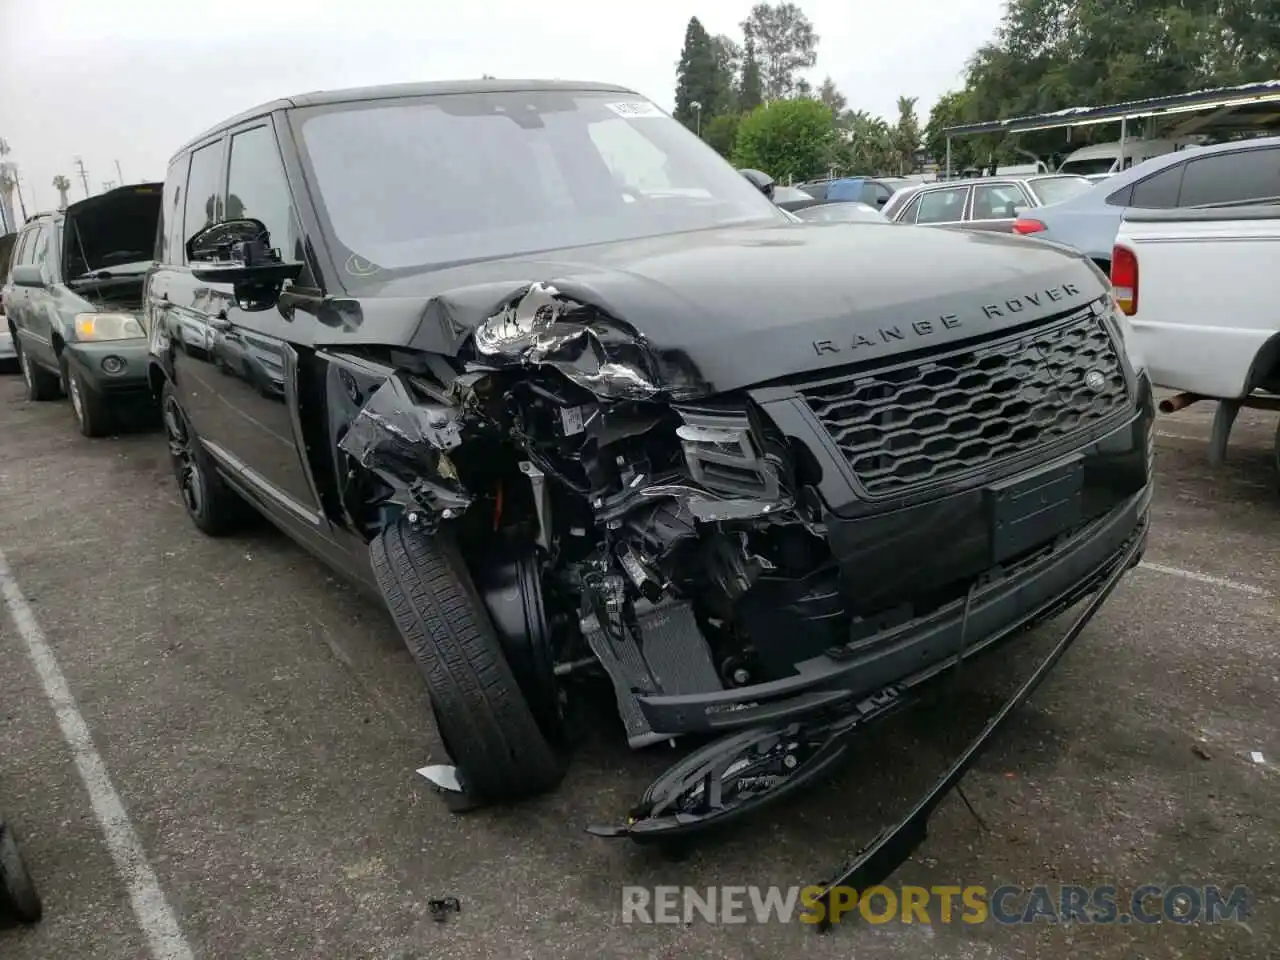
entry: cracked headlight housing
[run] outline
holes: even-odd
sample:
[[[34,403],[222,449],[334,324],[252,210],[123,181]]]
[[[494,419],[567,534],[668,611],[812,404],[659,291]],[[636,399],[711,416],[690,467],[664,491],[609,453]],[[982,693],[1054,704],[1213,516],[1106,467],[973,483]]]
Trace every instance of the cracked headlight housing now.
[[[114,341],[139,338],[146,335],[136,316],[119,313],[82,313],[75,316],[75,327],[76,339],[83,342]]]

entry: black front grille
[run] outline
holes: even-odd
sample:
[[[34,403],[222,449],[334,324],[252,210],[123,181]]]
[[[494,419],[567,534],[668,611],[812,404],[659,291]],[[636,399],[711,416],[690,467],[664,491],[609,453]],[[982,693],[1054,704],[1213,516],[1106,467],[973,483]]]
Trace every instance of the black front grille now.
[[[1041,328],[1005,340],[934,356],[919,361],[801,387],[805,400],[846,457],[856,477],[869,495],[886,496],[952,478],[1068,437],[1113,415],[1128,403],[1128,390],[1121,362],[1104,323],[1091,310],[1050,328]]]

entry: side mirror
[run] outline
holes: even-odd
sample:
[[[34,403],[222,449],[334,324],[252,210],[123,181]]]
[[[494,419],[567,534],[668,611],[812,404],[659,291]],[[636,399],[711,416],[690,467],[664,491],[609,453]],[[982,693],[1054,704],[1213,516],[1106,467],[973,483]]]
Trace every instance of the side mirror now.
[[[42,287],[46,286],[40,267],[34,264],[13,266],[11,278],[14,285],[28,287]]]
[[[882,208],[885,206],[889,199],[889,196],[879,195],[875,199],[875,203],[877,207]]]
[[[742,168],[739,172],[751,183],[767,197],[772,200],[773,198],[775,181],[767,174],[758,170],[747,168]]]
[[[212,283],[228,283],[243,287],[261,288],[272,287],[278,289],[287,280],[295,280],[304,266],[299,262],[284,262],[278,250],[271,248],[268,230],[262,222],[254,219],[236,219],[214,224],[198,232],[187,241],[186,248],[188,262],[196,279]]]

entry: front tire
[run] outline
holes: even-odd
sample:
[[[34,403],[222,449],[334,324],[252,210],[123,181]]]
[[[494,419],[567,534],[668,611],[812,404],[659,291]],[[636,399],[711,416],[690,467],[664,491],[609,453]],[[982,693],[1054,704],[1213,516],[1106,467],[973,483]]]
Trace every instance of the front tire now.
[[[501,643],[455,545],[445,534],[430,536],[401,520],[386,528],[371,544],[371,561],[377,582],[400,633],[423,674],[442,739],[456,766],[465,793],[477,802],[502,802],[526,798],[553,789],[564,776],[564,763],[538,724],[505,657]]]
[[[22,922],[32,924],[40,920],[43,912],[42,904],[20,852],[11,828],[0,825],[0,887],[7,905]]]
[[[224,536],[239,530],[251,509],[223,480],[210,456],[204,448],[181,407],[171,382],[166,380],[161,391],[161,410],[172,462],[184,508],[192,522],[203,532],[211,536]]]
[[[64,359],[62,366],[64,383],[71,402],[78,426],[82,435],[92,438],[106,436],[112,432],[114,425],[114,419],[104,397],[90,386],[83,376],[71,369]]]
[[[25,349],[15,341],[15,345],[20,367],[26,387],[26,397],[29,401],[38,402],[52,401],[61,398],[61,384],[58,376],[48,371],[28,357]]]

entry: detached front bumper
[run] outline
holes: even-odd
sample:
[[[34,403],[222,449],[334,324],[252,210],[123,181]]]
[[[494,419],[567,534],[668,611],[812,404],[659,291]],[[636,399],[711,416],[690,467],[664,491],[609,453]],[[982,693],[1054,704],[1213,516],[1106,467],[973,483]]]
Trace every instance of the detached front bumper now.
[[[639,709],[655,734],[665,736],[735,730],[759,724],[800,718],[826,708],[847,706],[891,684],[929,679],[971,655],[1056,615],[1098,588],[1138,539],[1137,559],[1145,548],[1151,491],[1151,431],[1154,413],[1149,384],[1140,377],[1138,410],[1087,446],[1039,470],[877,515],[831,519],[827,536],[845,572],[872,571],[878,575],[865,585],[871,592],[897,577],[896,584],[935,587],[944,572],[971,586],[968,592],[896,626],[857,636],[797,659],[793,675],[753,685],[696,694],[637,696]],[[1009,522],[1005,507],[1011,497],[1037,500],[1048,505]],[[1061,532],[1065,520],[1058,508],[1069,499],[1087,520]],[[792,649],[804,642],[798,637],[776,638]],[[1000,550],[1012,550],[1008,559],[1000,559]]]
[[[130,340],[67,343],[64,349],[64,355],[70,368],[80,374],[96,394],[124,399],[143,399],[150,396],[147,377],[148,343],[146,338],[135,338]]]

